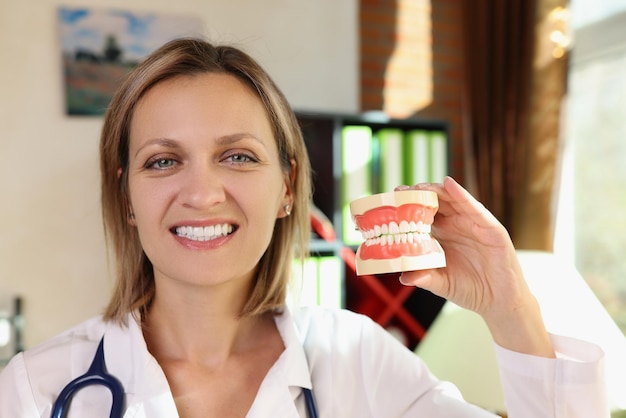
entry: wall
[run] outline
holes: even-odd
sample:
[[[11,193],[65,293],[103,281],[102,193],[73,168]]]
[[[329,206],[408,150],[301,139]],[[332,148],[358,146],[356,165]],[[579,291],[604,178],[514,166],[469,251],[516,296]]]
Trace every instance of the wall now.
[[[0,189],[3,195],[0,210],[0,311],[8,297],[18,294],[24,298],[25,320],[25,345],[29,347],[101,311],[107,300],[111,284],[102,233],[99,202],[99,180],[97,150],[101,119],[64,116],[60,52],[57,41],[56,10],[57,6],[123,7],[137,12],[148,11],[197,15],[205,21],[209,38],[221,42],[236,43],[257,58],[271,74],[297,109],[354,112],[358,109],[358,56],[356,0],[337,2],[333,0],[266,0],[262,2],[205,0],[144,0],[132,2],[132,8],[124,0],[93,0],[88,2],[40,0],[3,0],[0,4],[0,50],[3,56],[0,71],[0,148],[3,157],[0,166]]]
[[[465,74],[464,59],[462,0],[360,0],[359,18],[360,28],[361,109],[366,110],[383,110],[392,116],[401,118],[412,116],[444,120],[449,123],[451,154],[451,174],[462,183],[465,175],[463,136],[463,101]]]

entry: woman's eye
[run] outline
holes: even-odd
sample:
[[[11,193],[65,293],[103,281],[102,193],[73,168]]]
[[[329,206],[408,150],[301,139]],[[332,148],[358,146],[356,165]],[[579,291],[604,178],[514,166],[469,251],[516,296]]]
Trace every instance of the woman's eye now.
[[[252,156],[248,154],[242,153],[237,153],[231,155],[226,158],[226,161],[229,161],[236,164],[242,164],[258,162],[258,160]]]
[[[160,158],[158,159],[152,160],[148,162],[147,166],[148,168],[161,169],[165,169],[173,167],[175,164],[175,160],[168,158]]]

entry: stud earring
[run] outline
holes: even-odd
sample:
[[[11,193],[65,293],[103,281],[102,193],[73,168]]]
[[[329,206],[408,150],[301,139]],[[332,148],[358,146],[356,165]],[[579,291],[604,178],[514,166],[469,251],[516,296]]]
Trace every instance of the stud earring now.
[[[284,210],[287,216],[290,216],[291,212],[291,208],[290,204],[286,204],[284,207]]]

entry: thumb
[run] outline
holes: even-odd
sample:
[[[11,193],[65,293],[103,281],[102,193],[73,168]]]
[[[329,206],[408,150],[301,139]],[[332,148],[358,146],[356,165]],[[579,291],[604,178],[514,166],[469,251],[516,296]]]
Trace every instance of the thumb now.
[[[417,286],[422,287],[421,285],[425,282],[429,282],[431,278],[432,274],[430,270],[420,270],[416,271],[411,271],[403,272],[399,277],[400,283],[406,286]]]
[[[406,286],[413,286],[421,288],[443,298],[447,298],[447,289],[445,285],[445,281],[439,269],[428,269],[430,270],[408,271],[402,273],[399,278],[400,283]]]

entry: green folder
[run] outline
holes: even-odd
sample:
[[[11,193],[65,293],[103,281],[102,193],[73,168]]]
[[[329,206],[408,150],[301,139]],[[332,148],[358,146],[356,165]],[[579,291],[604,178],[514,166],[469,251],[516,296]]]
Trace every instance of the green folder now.
[[[380,174],[378,193],[391,192],[397,185],[405,184],[403,174],[404,152],[403,147],[404,139],[404,131],[400,129],[390,128],[386,128],[378,131],[376,135],[379,144],[378,165]]]
[[[430,156],[430,166],[429,181],[431,182],[442,183],[445,176],[448,175],[448,145],[446,133],[442,131],[432,131],[430,134],[430,144],[429,148]]]
[[[404,181],[407,186],[430,181],[430,152],[429,147],[430,135],[428,130],[416,129],[418,130],[410,130],[405,134],[404,143]]]
[[[347,125],[342,128],[342,143],[341,166],[342,170],[341,187],[342,235],[343,242],[348,245],[356,245],[362,243],[362,237],[360,232],[356,230],[350,211],[349,205],[351,201],[364,196],[372,194],[372,180],[371,176],[372,166],[372,130],[369,126],[359,125]]]

